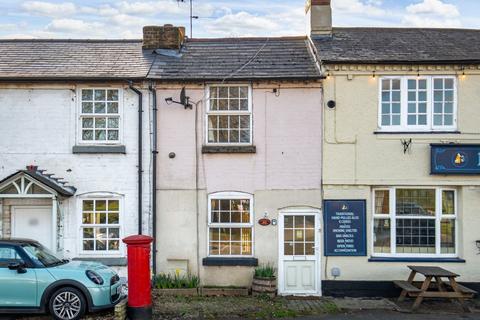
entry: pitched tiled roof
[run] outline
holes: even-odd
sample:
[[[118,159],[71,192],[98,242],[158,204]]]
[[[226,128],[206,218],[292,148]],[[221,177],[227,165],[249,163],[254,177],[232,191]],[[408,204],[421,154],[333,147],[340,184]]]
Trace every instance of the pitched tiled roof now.
[[[146,76],[151,65],[151,53],[142,51],[142,40],[34,40],[0,40],[0,79],[92,79],[127,79],[142,78]]]
[[[171,56],[166,52],[157,50],[157,56],[148,77],[152,79],[173,80],[224,80],[273,79],[306,79],[319,78],[319,74],[314,64],[312,55],[309,51],[307,37],[284,37],[280,38],[234,38],[212,39],[192,39],[187,41],[178,56]]]
[[[480,63],[480,30],[464,29],[429,29],[407,28],[333,28],[333,37],[315,37],[314,42],[319,56],[324,63],[342,62],[347,63]]]

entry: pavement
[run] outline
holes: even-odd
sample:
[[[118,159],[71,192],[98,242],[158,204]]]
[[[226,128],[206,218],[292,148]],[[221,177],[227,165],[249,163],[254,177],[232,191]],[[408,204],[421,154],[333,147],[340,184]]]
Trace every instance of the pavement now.
[[[325,319],[332,320],[370,320],[435,320],[480,319],[480,299],[468,302],[469,312],[465,312],[461,306],[456,302],[434,299],[425,300],[417,311],[412,312],[411,307],[413,303],[412,298],[400,303],[393,299],[377,298],[339,298],[325,297],[317,298],[279,297],[272,300],[253,297],[154,297],[154,319],[176,319],[182,320],[189,319],[195,320],[224,319],[232,320],[241,319],[272,319],[281,318],[287,320],[321,320]],[[0,320],[47,320],[52,318],[48,316],[0,316]],[[111,320],[115,319],[113,312],[87,315],[86,320]]]
[[[468,314],[422,314],[404,313],[382,310],[363,310],[354,312],[333,314],[320,315],[316,315],[292,318],[291,320],[325,320],[323,319],[332,320],[382,320],[445,320],[468,319],[480,319],[480,314],[476,313]]]
[[[320,300],[309,300],[295,299],[288,302],[288,308],[294,310],[299,314],[311,314],[288,319],[303,320],[321,320],[325,319],[332,320],[414,320],[445,320],[468,319],[476,319],[480,320],[480,300],[475,300],[468,303],[468,306],[471,312],[465,312],[461,306],[457,303],[443,300],[425,300],[417,311],[412,312],[411,308],[413,300],[407,298],[404,302],[400,303],[393,299],[377,298],[324,298]],[[321,300],[325,301],[328,300],[338,307],[338,311],[329,313],[314,313]]]

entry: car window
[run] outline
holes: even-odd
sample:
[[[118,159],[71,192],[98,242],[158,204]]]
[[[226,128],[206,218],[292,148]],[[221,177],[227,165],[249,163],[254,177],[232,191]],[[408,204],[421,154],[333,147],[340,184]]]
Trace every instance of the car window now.
[[[47,248],[35,243],[30,244],[26,244],[22,246],[25,252],[35,264],[39,264],[47,267],[57,265],[63,263],[63,261],[57,257],[51,252]]]
[[[9,264],[17,262],[19,262],[22,260],[15,249],[16,248],[10,247],[4,247],[0,246],[0,268],[7,268]]]

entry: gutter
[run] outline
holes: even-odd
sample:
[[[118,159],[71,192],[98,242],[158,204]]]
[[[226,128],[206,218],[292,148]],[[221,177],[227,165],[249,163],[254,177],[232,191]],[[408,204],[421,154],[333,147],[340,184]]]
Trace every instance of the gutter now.
[[[88,82],[103,82],[107,81],[116,82],[116,81],[120,82],[125,81],[125,78],[117,77],[63,77],[65,76],[57,77],[47,77],[43,76],[35,77],[16,77],[0,76],[0,82],[61,82],[81,82],[79,83]],[[144,77],[131,77],[127,80],[128,82],[135,81],[141,81],[145,79]]]
[[[311,76],[298,76],[300,77],[286,76],[274,77],[270,76],[262,77],[254,77],[256,76],[248,77],[232,77],[227,80],[232,82],[239,81],[246,81],[250,82],[261,81],[307,81],[323,79],[323,77],[319,75]],[[186,77],[166,78],[150,76],[147,78],[153,81],[164,82],[170,82],[174,81],[183,82],[196,82],[221,81],[225,78],[217,77]]]
[[[143,139],[142,135],[143,131],[143,96],[142,92],[134,87],[130,81],[129,88],[138,95],[138,234],[141,235],[142,231],[143,220],[142,218],[143,214],[142,201],[143,197],[142,196],[142,186],[143,180],[142,176],[143,172],[143,168],[142,164],[143,158]]]
[[[158,112],[157,103],[157,96],[155,87],[150,82],[149,90],[152,94],[153,119],[152,120],[152,161],[152,194],[152,237],[154,238],[152,246],[152,270],[154,275],[156,275],[157,263],[156,264],[157,248],[156,238],[157,230],[157,176],[157,153],[158,155],[157,130],[158,132],[157,125]]]
[[[383,65],[387,64],[392,65],[475,65],[480,64],[480,60],[426,60],[425,61],[421,60],[404,60],[400,61],[396,60],[323,60],[323,64],[356,64],[360,65],[371,64],[378,64]]]

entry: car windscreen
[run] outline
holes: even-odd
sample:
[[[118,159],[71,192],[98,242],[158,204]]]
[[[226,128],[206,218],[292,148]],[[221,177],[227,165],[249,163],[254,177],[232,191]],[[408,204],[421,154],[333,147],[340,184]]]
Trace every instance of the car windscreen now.
[[[46,248],[38,244],[32,243],[30,244],[26,244],[22,245],[23,248],[26,254],[32,259],[35,264],[39,264],[45,267],[49,267],[62,264],[65,262],[59,258],[53,253]]]

